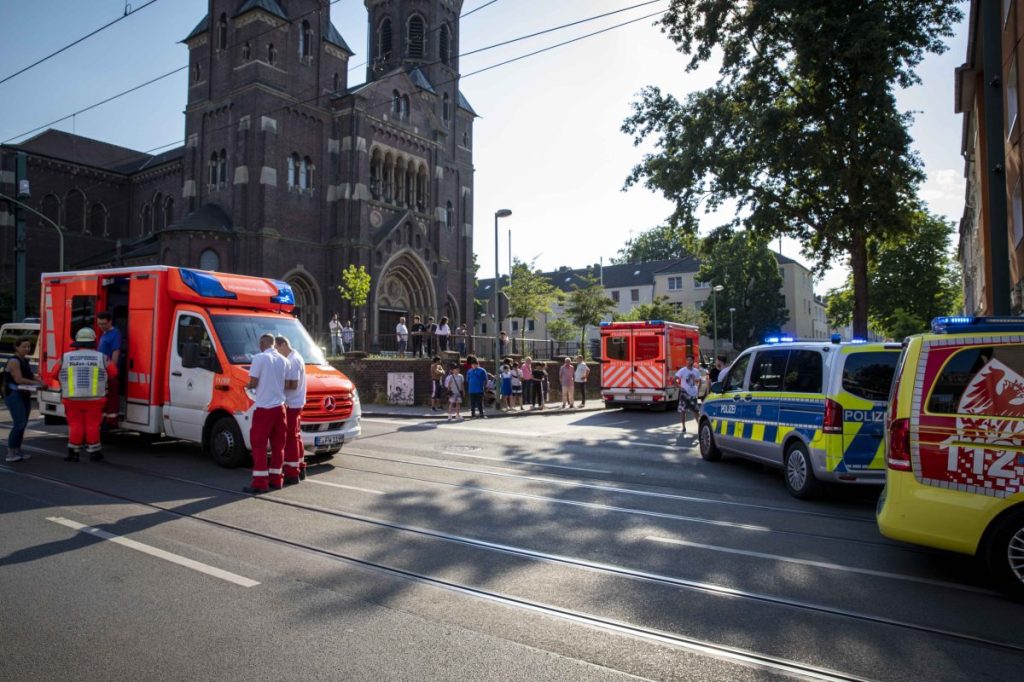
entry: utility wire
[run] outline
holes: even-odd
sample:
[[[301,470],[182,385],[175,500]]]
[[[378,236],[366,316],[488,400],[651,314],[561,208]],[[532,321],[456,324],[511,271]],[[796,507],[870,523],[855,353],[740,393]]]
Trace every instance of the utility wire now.
[[[95,35],[153,4],[159,0],[147,0],[149,1],[135,9],[128,10],[120,17],[98,28],[76,40],[9,75],[0,80],[0,85],[62,53],[74,46],[81,43]]]

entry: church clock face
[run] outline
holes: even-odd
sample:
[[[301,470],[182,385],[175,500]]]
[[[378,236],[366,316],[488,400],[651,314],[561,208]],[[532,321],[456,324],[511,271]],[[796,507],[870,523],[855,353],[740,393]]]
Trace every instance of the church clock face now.
[[[369,217],[369,221],[371,225],[375,228],[379,227],[382,223],[382,215],[379,211],[375,210],[370,213]]]

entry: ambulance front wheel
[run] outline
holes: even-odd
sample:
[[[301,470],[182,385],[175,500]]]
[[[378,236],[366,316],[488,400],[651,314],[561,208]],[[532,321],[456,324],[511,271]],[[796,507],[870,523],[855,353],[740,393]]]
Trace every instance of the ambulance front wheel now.
[[[784,464],[785,482],[790,494],[799,499],[808,499],[814,496],[820,489],[820,484],[814,475],[811,460],[806,448],[802,443],[796,442],[787,449]]]
[[[1015,510],[998,522],[990,534],[985,550],[985,559],[988,569],[998,586],[1019,599],[1024,598],[1024,508]]]
[[[245,447],[244,440],[235,420],[229,417],[223,417],[216,421],[210,431],[208,442],[208,452],[219,466],[227,468],[235,468],[246,465],[249,461],[249,455]]]
[[[709,420],[705,419],[700,423],[699,432],[699,440],[700,452],[703,459],[707,461],[719,461],[722,455],[721,452],[715,443],[713,434]]]

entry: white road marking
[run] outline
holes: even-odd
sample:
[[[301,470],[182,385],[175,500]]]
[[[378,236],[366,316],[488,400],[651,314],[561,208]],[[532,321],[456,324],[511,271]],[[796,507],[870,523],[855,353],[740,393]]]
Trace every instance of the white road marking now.
[[[143,553],[229,582],[247,588],[257,586],[259,582],[215,567],[126,538],[109,533],[100,529],[84,525],[71,520],[60,517],[47,517],[48,521],[130,548]]]
[[[385,493],[381,491],[374,490],[351,486],[334,483],[307,478],[305,482],[326,486],[362,492],[375,495],[384,495]]]
[[[499,457],[491,457],[466,453],[449,453],[457,456],[506,463],[515,463],[543,467],[555,468],[596,473],[609,474],[613,473],[612,471],[581,467],[576,467],[567,465],[551,464],[524,460]]]
[[[615,444],[627,447],[631,447],[633,446],[660,449],[666,449],[676,451],[680,450],[679,446],[668,444],[661,444],[636,441],[623,440],[614,441]]]
[[[751,557],[824,569],[924,584],[972,592],[991,594],[990,590],[983,589],[961,584],[884,571],[854,567],[828,562],[802,559],[748,550],[737,549],[656,536],[646,536],[645,540],[661,543],[670,544],[731,554]]]

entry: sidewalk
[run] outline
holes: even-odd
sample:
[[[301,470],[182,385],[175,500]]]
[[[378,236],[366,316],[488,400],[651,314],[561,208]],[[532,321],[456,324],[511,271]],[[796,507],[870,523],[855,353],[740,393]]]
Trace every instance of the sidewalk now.
[[[447,419],[447,403],[439,411],[432,411],[429,406],[401,406],[370,404],[363,403],[362,408],[362,416],[371,418],[442,419]],[[527,408],[521,411],[517,409],[507,412],[497,411],[492,407],[486,408],[485,413],[488,418],[506,418],[528,416],[547,416],[596,412],[604,410],[604,403],[600,400],[593,400],[581,409],[578,403],[576,408],[561,408],[559,403],[547,403],[544,410],[533,409]],[[462,408],[463,417],[468,419],[469,411],[469,405],[464,402]]]

